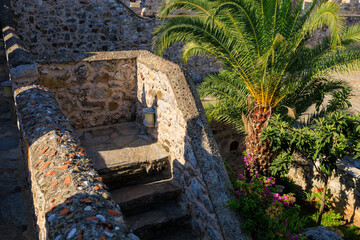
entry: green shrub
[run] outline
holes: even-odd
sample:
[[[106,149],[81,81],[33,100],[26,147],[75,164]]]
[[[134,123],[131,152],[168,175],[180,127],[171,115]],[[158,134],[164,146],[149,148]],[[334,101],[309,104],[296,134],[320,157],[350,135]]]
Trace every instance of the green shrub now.
[[[293,152],[297,152],[304,156],[307,160],[311,161],[324,184],[324,189],[327,189],[328,180],[336,169],[336,161],[347,155],[354,155],[355,158],[360,156],[360,114],[356,116],[340,112],[330,112],[323,117],[316,119],[313,125],[298,128],[283,120],[277,115],[269,120],[269,126],[264,129],[262,133],[262,139],[271,142],[272,149],[279,152],[282,157],[273,162],[272,167],[272,172],[282,172],[282,174],[287,170],[289,165],[292,160],[290,156]],[[318,223],[320,226],[322,215],[324,212],[326,193],[324,190],[321,197],[321,206],[320,206]],[[334,108],[340,104],[342,100],[333,103]]]

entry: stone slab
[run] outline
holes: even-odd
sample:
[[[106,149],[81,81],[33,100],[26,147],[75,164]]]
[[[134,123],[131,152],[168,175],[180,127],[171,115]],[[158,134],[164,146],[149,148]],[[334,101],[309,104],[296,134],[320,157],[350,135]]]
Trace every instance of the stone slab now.
[[[10,161],[0,161],[0,171],[3,170],[16,170],[20,168],[20,167],[18,162]]]
[[[0,198],[0,213],[1,217],[11,220],[15,225],[20,226],[27,225],[28,222],[26,209],[24,205],[24,201],[23,197],[21,193],[16,193],[6,197]]]
[[[150,136],[144,135],[144,132],[141,126],[134,122],[127,122],[113,125],[99,128],[79,130],[77,133],[90,158],[94,161],[94,166],[96,170],[118,167],[123,165],[128,167],[132,165],[138,166],[142,163],[155,161],[168,158],[168,156],[159,144],[156,143]]]
[[[5,137],[0,139],[0,151],[7,151],[15,148],[18,147],[19,143],[19,138],[17,136],[15,136],[10,137]]]
[[[161,207],[148,212],[130,217],[126,219],[129,225],[135,232],[137,234],[141,236],[141,232],[150,228],[150,226],[157,228],[162,225],[168,223],[174,223],[178,221],[180,222],[186,220],[189,216],[188,211],[180,206],[179,204],[175,203],[169,203],[161,205]]]
[[[96,170],[100,170],[106,168],[112,168],[117,166],[126,165],[136,165],[143,162],[150,162],[169,157],[160,149],[157,143],[151,143],[150,145],[136,146],[126,146],[119,148],[115,145],[102,145],[86,150],[89,156],[93,159],[95,168]]]
[[[2,172],[0,176],[0,195],[2,194],[6,194],[6,193],[15,191],[15,190],[20,188],[20,187],[15,174],[10,172]]]
[[[179,191],[179,188],[172,184],[171,181],[167,180],[166,181],[162,181],[149,183],[145,184],[141,184],[120,189],[117,190],[112,192],[113,199],[119,204],[128,202],[141,198],[148,196],[159,194],[163,194],[168,193],[175,192]]]
[[[153,208],[158,205],[163,203],[177,198],[181,193],[181,189],[172,184],[172,180],[167,180],[165,181],[161,181],[144,184],[140,184],[119,189],[115,190],[111,192],[113,200],[119,205],[123,212],[125,216],[130,216],[142,213]]]
[[[37,64],[23,64],[25,65],[20,65],[16,67],[11,68],[10,71],[11,75],[13,79],[27,78],[31,77],[35,77],[38,75]]]

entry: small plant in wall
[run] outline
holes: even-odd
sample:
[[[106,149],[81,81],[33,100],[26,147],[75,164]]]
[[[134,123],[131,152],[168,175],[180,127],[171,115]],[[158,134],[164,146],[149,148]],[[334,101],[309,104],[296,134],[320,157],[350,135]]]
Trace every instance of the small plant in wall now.
[[[279,115],[274,116],[270,121],[269,127],[265,128],[262,135],[264,139],[270,140],[272,148],[276,151],[280,152],[280,156],[284,154],[290,155],[294,152],[298,152],[312,163],[324,184],[321,188],[320,205],[319,214],[317,222],[320,225],[326,202],[326,194],[329,180],[337,168],[336,162],[346,155],[350,155],[356,158],[360,156],[360,115],[352,115],[341,112],[331,112],[315,120],[313,125],[300,127],[295,127],[281,119]],[[279,166],[275,166],[274,169],[279,169]],[[278,164],[281,162],[273,162]],[[287,168],[289,163],[285,168]]]

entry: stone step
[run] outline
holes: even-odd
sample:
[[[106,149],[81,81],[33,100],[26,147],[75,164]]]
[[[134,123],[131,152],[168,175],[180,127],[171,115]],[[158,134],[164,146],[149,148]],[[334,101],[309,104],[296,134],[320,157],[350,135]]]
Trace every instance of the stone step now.
[[[5,72],[0,72],[0,82],[8,81],[9,79],[9,74]]]
[[[175,202],[171,202],[162,204],[157,208],[152,210],[144,213],[128,217],[124,217],[129,226],[140,239],[154,239],[155,236],[164,233],[169,229],[183,229],[188,226],[190,216],[188,210],[183,207],[179,204]]]
[[[200,240],[201,238],[195,235],[190,226],[188,226],[184,228],[167,229],[167,231],[162,233],[157,234],[151,239],[158,240]]]
[[[7,65],[2,63],[1,64],[1,59],[0,62],[0,73],[6,73],[4,74],[8,75],[7,69],[8,69]]]
[[[181,193],[181,189],[174,185],[171,180],[162,181],[154,182],[146,184],[141,184],[127,187],[116,190],[111,192],[113,200],[119,205],[124,215],[129,216],[137,214],[152,209],[157,205],[164,203],[167,201],[176,199]]]
[[[105,184],[113,189],[160,180],[171,178],[171,168],[168,155],[157,142],[144,133],[140,126],[133,122],[128,122],[100,128],[89,129],[78,131],[79,137],[89,157],[93,160],[95,168],[103,178]]]
[[[94,167],[103,178],[104,182],[113,189],[133,185],[171,178],[171,168],[168,155],[164,153],[156,143],[151,143],[153,144],[139,146],[134,148],[130,147],[120,149],[104,150],[97,151],[97,152],[101,158],[94,159]],[[90,152],[94,152],[94,150],[90,150]]]

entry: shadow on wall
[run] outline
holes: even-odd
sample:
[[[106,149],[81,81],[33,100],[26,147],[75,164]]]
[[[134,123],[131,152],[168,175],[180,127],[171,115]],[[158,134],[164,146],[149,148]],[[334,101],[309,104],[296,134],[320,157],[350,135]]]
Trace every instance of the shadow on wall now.
[[[345,159],[339,162],[337,171],[333,175],[331,179],[329,179],[329,185],[330,193],[332,196],[332,204],[336,212],[342,214],[347,223],[352,223],[360,227],[360,216],[359,212],[360,204],[360,181],[350,169],[345,169],[341,166],[344,165],[349,166]],[[313,167],[311,161],[297,154],[288,176],[295,181],[294,182],[304,189],[305,192],[309,192],[316,190],[315,185],[320,188],[324,186],[320,176]],[[353,170],[360,171],[353,166]]]

